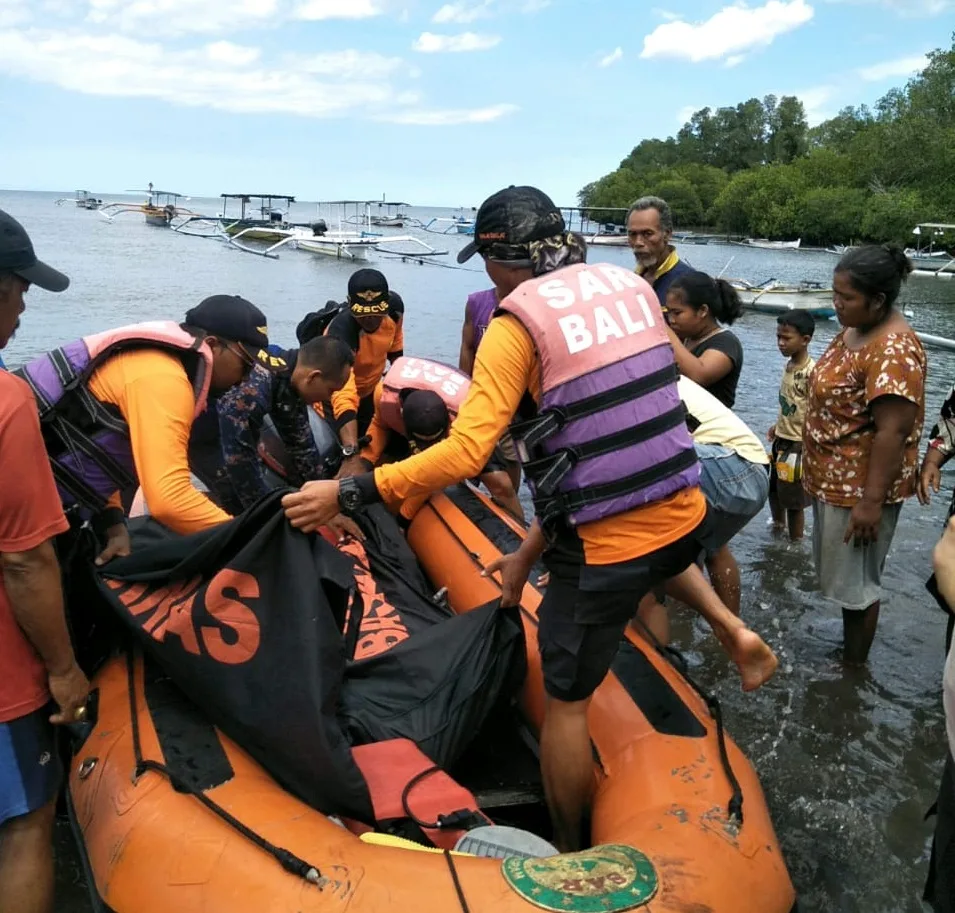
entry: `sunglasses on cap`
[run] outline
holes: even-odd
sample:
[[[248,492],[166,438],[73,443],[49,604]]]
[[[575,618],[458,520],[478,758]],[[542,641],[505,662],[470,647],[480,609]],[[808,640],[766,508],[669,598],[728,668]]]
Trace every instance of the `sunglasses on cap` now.
[[[447,437],[448,432],[448,428],[446,427],[433,435],[409,434],[408,438],[409,448],[413,454],[427,449],[434,444]]]
[[[480,246],[477,251],[483,259],[507,263],[513,266],[523,265],[530,266],[531,262],[528,255],[528,249],[526,245],[515,245],[502,242],[492,242]]]

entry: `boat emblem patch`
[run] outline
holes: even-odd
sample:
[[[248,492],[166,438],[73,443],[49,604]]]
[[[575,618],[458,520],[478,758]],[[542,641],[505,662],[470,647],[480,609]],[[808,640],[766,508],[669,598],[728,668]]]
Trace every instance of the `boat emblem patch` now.
[[[615,913],[645,905],[658,891],[658,878],[655,868],[648,858],[638,850],[624,845],[604,845],[573,854],[564,854],[546,858],[531,858],[515,857],[504,859],[501,872],[512,889],[524,899],[543,909],[568,913]]]

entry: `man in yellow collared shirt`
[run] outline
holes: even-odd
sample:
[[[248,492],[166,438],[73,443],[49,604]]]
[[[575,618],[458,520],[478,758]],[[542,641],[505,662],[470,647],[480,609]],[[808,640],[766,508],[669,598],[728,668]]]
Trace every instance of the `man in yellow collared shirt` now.
[[[671,211],[667,203],[659,197],[647,196],[636,200],[629,209],[627,220],[627,230],[629,243],[637,261],[635,272],[643,277],[652,287],[665,311],[667,291],[672,283],[680,276],[693,271],[692,267],[683,261],[672,244],[673,220]]]

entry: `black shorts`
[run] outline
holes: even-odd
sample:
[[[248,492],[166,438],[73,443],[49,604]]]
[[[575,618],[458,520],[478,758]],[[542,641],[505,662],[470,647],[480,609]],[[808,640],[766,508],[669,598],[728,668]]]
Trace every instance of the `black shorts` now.
[[[923,898],[932,906],[935,913],[955,913],[955,761],[949,753],[944,769],[937,804],[937,819],[928,878]]]
[[[538,635],[545,689],[549,696],[567,703],[587,699],[602,682],[612,663],[629,620],[635,615],[640,600],[655,587],[680,574],[694,562],[702,550],[701,538],[705,536],[710,522],[708,516],[696,529],[676,542],[636,559],[609,566],[578,566],[575,573],[562,562],[550,567],[545,553],[545,564],[552,574],[540,606]]]
[[[776,437],[772,446],[770,473],[770,493],[775,496],[780,507],[784,510],[803,510],[811,505],[811,499],[802,484],[802,443]],[[779,464],[783,464],[787,479],[780,478]]]

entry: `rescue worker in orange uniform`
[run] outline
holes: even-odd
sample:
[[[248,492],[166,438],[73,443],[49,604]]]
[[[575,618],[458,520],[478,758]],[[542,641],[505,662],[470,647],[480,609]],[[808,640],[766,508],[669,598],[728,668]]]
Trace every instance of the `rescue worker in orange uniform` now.
[[[98,562],[130,552],[120,493],[141,487],[153,516],[178,534],[196,533],[232,518],[193,485],[188,458],[189,439],[194,419],[204,411],[209,395],[238,385],[257,363],[268,344],[266,317],[254,304],[238,296],[214,295],[187,312],[182,326],[170,321],[145,322],[86,337],[34,359],[16,372],[28,382],[36,399],[53,472],[67,513],[92,521],[105,545]]]
[[[649,285],[631,271],[609,264],[587,265],[584,238],[566,231],[561,211],[537,188],[512,186],[485,200],[477,214],[474,240],[460,252],[459,263],[479,253],[500,295],[500,314],[491,322],[476,356],[471,387],[447,438],[422,453],[358,477],[309,483],[282,499],[291,524],[305,531],[315,530],[339,511],[381,500],[394,504],[473,476],[482,466],[516,414],[523,420],[510,427],[534,497],[537,517],[520,549],[487,569],[502,572],[504,605],[517,603],[534,561],[542,556],[551,578],[539,610],[538,636],[547,704],[540,739],[542,776],[558,849],[571,852],[585,843],[581,832],[595,780],[586,713],[592,695],[605,676],[639,599],[656,585],[675,577],[688,603],[698,606],[740,669],[745,690],[757,688],[773,675],[777,661],[771,650],[722,604],[695,564],[707,529],[707,504],[698,486],[700,471],[677,388],[678,373],[660,305]]]
[[[452,367],[427,359],[404,356],[394,363],[377,387],[375,394],[375,413],[368,431],[368,443],[360,453],[366,470],[421,452],[447,437],[452,423],[470,385],[469,379]],[[483,483],[495,500],[518,518],[524,520],[523,509],[508,472],[507,462],[496,447],[488,462],[474,481]],[[409,522],[427,497],[407,499],[401,506],[398,517]]]

